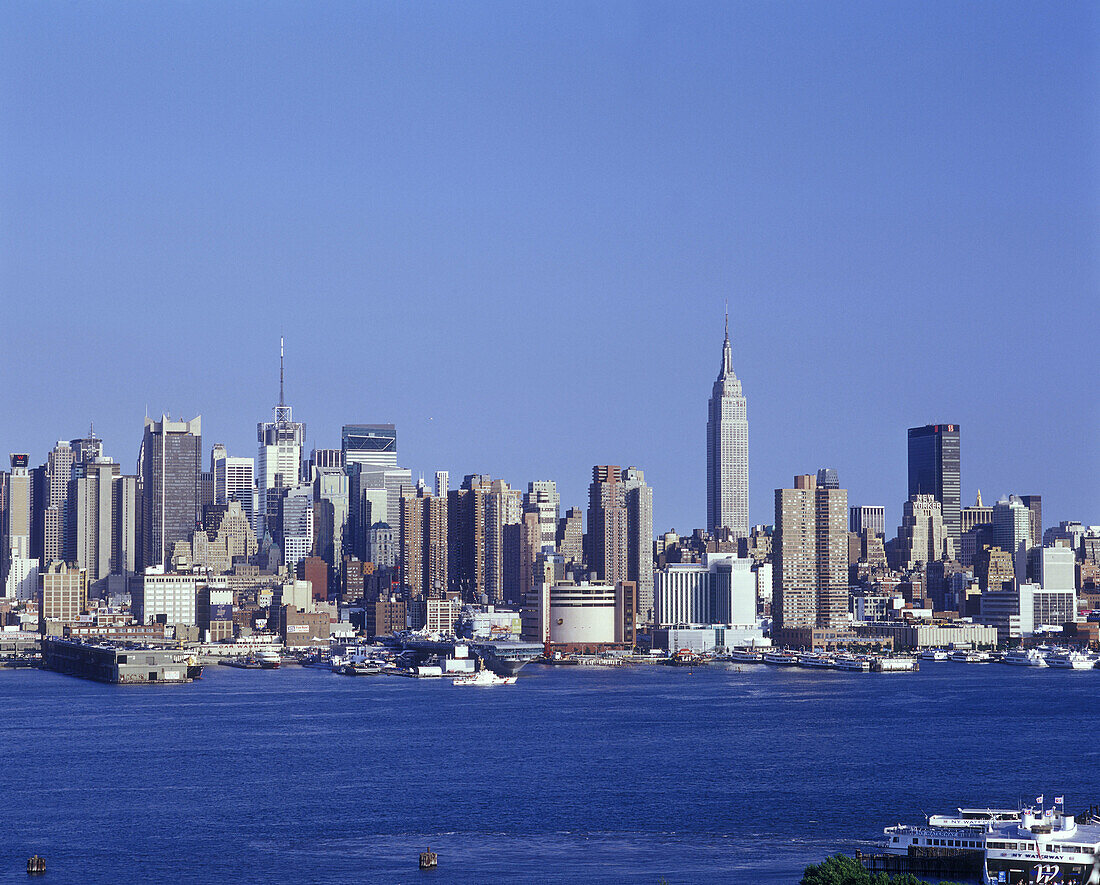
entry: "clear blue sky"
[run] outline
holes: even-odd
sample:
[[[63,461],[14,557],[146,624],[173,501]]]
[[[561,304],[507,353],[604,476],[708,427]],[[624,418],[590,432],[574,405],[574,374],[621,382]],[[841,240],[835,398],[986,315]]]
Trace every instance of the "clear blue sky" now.
[[[396,422],[402,462],[416,472],[491,473],[524,488],[528,479],[557,479],[565,504],[584,505],[591,464],[638,464],[655,488],[655,529],[688,530],[705,522],[705,404],[720,361],[723,300],[729,299],[735,363],[749,402],[752,522],[773,522],[773,489],[824,464],[836,467],[853,503],[882,503],[896,526],[905,492],[905,428],[937,420],[962,425],[964,502],[1009,492],[1043,494],[1045,518],[1100,522],[1100,409],[1097,405],[1100,8],[1095,3],[931,2],[512,3],[44,2],[0,2],[0,451],[29,451],[39,464],[54,440],[82,435],[92,419],[110,454],[133,470],[144,414],[203,415],[205,443],[226,442],[232,454],[255,454],[255,428],[276,402],[278,336],[287,335],[287,395],[313,446],[337,446],[342,422]]]

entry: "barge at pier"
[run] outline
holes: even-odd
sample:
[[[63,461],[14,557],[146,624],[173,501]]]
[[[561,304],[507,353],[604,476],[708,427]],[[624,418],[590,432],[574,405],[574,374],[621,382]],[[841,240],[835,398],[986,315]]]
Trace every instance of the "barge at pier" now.
[[[188,683],[200,677],[203,669],[192,656],[170,649],[95,644],[63,639],[46,638],[42,640],[43,663],[46,669],[65,674],[113,684],[161,684]]]

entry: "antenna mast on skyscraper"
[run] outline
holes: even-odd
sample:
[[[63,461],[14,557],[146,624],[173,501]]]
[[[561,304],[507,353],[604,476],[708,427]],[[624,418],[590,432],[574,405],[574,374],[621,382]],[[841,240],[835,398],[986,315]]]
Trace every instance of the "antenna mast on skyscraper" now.
[[[280,380],[279,401],[274,410],[276,423],[281,424],[290,423],[292,420],[292,415],[291,408],[285,404],[284,389],[284,339],[281,335],[280,340]]]

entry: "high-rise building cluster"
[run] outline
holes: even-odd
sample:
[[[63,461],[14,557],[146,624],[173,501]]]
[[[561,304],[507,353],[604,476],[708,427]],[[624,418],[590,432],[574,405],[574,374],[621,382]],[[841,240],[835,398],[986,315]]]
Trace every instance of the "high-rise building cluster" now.
[[[594,464],[585,506],[563,506],[556,482],[539,478],[518,486],[486,473],[468,473],[453,485],[447,469],[415,477],[399,460],[398,430],[391,423],[346,423],[331,447],[306,448],[306,428],[285,399],[284,344],[280,342],[279,393],[271,420],[258,422],[256,457],[230,453],[222,442],[204,448],[202,418],[145,417],[133,474],[108,455],[96,433],[56,443],[39,467],[17,452],[0,480],[0,619],[38,624],[43,631],[116,629],[130,617],[145,629],[216,640],[275,630],[287,644],[322,641],[348,624],[372,634],[407,628],[450,633],[467,606],[479,607],[498,629],[573,650],[651,645],[671,650],[766,643],[805,648],[905,641],[914,623],[953,628],[957,637],[1015,639],[1053,630],[1092,635],[1084,609],[1100,609],[1100,528],[1067,521],[1045,531],[1040,495],[1006,495],[993,504],[961,505],[961,433],[958,424],[934,424],[908,429],[906,487],[896,531],[888,537],[885,505],[852,502],[834,466],[796,475],[790,487],[775,488],[773,522],[753,524],[749,519],[747,399],[734,367],[727,312],[720,366],[707,407],[706,526],[683,536],[671,530],[654,537],[653,490],[637,465]]]
[[[0,486],[0,586],[9,605],[35,605],[46,588],[46,630],[63,629],[61,621],[102,617],[121,606],[141,621],[223,637],[256,628],[287,629],[288,605],[308,615],[329,605],[335,622],[341,607],[370,609],[363,621],[389,624],[400,608],[400,627],[452,626],[463,604],[523,606],[533,586],[568,579],[601,587],[630,586],[630,631],[646,623],[653,607],[653,497],[641,468],[603,464],[593,468],[586,533],[581,507],[562,508],[555,481],[531,480],[524,489],[487,474],[470,473],[453,489],[448,471],[437,470],[430,486],[399,463],[397,427],[386,423],[343,424],[338,447],[306,449],[306,429],[286,399],[284,342],[280,340],[279,395],[271,420],[258,422],[256,457],[230,453],[222,442],[204,449],[202,418],[145,417],[135,472],[127,476],[95,435],[57,443],[40,468],[31,468],[28,454],[15,454]],[[54,603],[50,587],[67,586],[64,605]]]

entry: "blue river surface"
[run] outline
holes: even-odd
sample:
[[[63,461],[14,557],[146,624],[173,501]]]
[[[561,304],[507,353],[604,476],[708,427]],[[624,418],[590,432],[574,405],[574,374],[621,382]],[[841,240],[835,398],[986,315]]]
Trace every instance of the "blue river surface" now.
[[[515,687],[456,688],[448,681],[379,677],[351,678],[299,667],[257,672],[210,665],[201,681],[182,686],[110,686],[41,671],[0,670],[0,731],[2,735],[0,881],[26,882],[25,859],[36,852],[48,860],[47,883],[623,882],[797,883],[805,866],[837,851],[871,850],[885,826],[966,805],[1001,805],[1064,794],[1068,811],[1100,801],[1100,670],[1081,672],[925,661],[919,673],[863,674],[747,666],[602,668],[527,666]],[[429,846],[439,854],[439,870],[420,873],[417,854]]]

